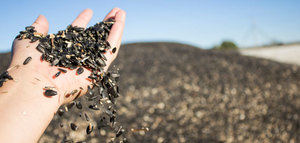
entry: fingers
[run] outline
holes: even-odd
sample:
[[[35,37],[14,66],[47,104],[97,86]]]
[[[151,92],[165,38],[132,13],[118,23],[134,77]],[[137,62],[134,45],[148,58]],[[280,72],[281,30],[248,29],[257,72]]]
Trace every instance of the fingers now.
[[[123,32],[124,26],[125,26],[126,12],[120,9],[117,10],[120,10],[116,12],[114,17],[112,18],[114,18],[116,22],[114,24],[110,32],[109,36],[107,40],[109,41],[112,46],[112,47],[116,47],[118,48],[120,46]],[[111,14],[115,11],[113,10],[112,9],[112,13],[108,13]]]
[[[105,21],[110,18],[114,18],[117,12],[121,10],[120,8],[115,8],[113,9],[108,13],[104,19],[104,21]]]
[[[49,24],[46,18],[44,17],[46,16],[40,15],[38,17],[32,25],[38,33],[41,33],[45,35],[48,33],[49,25]]]
[[[107,40],[110,44],[112,48],[112,49],[116,47],[116,52],[114,53],[110,52],[106,52],[105,55],[108,60],[107,61],[107,65],[108,66],[104,67],[105,72],[107,70],[109,66],[113,61],[116,57],[120,47],[121,43],[122,36],[125,24],[126,15],[125,11],[122,10],[118,8],[114,8],[106,17],[105,20],[106,20],[109,18],[114,18],[115,20],[115,22],[109,34],[109,36]]]
[[[72,26],[84,27],[85,28],[91,19],[93,15],[93,11],[90,9],[86,9],[80,13],[74,21],[73,20]]]

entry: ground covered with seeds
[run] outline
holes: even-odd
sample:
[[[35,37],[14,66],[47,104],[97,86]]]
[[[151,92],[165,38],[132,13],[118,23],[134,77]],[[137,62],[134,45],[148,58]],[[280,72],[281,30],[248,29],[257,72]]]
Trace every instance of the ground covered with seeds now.
[[[116,120],[122,123],[128,141],[133,142],[231,142],[299,142],[300,127],[299,123],[300,97],[300,67],[298,66],[284,64],[267,60],[243,56],[235,52],[204,50],[191,46],[175,43],[136,43],[124,45],[120,50],[119,56],[115,62],[120,69],[121,78],[120,83],[120,91],[122,95],[117,101],[118,115]],[[40,140],[40,142],[56,142],[66,134],[73,137],[78,141],[84,140],[88,142],[108,142],[116,135],[107,127],[95,127],[93,132],[86,136],[87,126],[86,118],[82,111],[86,111],[89,120],[97,121],[101,112],[90,114],[91,110],[86,107],[79,109],[73,105],[74,110],[64,114],[64,118],[55,117]],[[67,130],[70,121],[77,123],[77,131]],[[8,64],[1,60],[2,70],[3,72]],[[0,58],[4,57],[9,58],[9,54],[3,54]],[[62,123],[64,131],[60,130],[60,123]]]

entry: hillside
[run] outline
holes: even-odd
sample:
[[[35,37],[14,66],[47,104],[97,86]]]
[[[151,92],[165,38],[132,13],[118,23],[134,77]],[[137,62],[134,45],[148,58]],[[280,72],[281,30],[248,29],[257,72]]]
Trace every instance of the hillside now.
[[[273,142],[277,141],[284,142],[299,142],[300,126],[299,118],[300,102],[300,70],[299,66],[284,64],[268,60],[243,56],[236,52],[231,52],[204,50],[187,45],[175,43],[136,43],[124,45],[121,49],[119,56],[115,62],[120,69],[121,77],[121,91],[122,95],[117,101],[118,112],[119,116],[117,120],[122,123],[124,128],[128,129],[126,136],[130,142]],[[75,139],[81,140],[85,138],[82,132],[78,133],[70,132],[62,132],[57,129],[59,119],[56,116],[39,142],[53,142],[65,135],[76,136]],[[64,116],[63,122],[71,120],[82,121],[78,118],[79,110],[74,110],[70,116]],[[95,137],[94,133],[86,139],[89,142],[109,141],[103,137]],[[131,128],[138,129],[142,127],[149,127],[149,132],[130,132]],[[98,115],[94,114],[92,118],[97,121]],[[104,133],[97,130],[96,135]],[[1,59],[9,54],[0,56]],[[1,63],[3,67],[8,63]]]

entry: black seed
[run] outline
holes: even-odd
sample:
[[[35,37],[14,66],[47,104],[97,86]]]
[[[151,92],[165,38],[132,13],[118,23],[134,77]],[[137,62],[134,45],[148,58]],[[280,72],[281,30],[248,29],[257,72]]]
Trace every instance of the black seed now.
[[[72,70],[77,68],[77,66],[71,65],[70,64],[69,69],[71,69]]]
[[[80,101],[78,101],[76,102],[76,106],[78,109],[82,109],[82,105]]]
[[[42,46],[39,44],[36,48],[39,52],[44,53],[45,52]]]
[[[23,63],[23,65],[25,65],[29,63],[31,61],[32,57],[27,57]]]
[[[59,59],[55,59],[51,64],[53,66],[57,65],[59,63]]]
[[[98,105],[90,105],[89,108],[93,110],[101,110],[96,106]]]
[[[67,70],[60,68],[58,68],[58,70],[64,73],[67,73]]]
[[[90,121],[90,119],[86,113],[84,114],[85,116],[86,121]]]
[[[61,122],[60,125],[61,129],[63,126],[63,124]]]
[[[125,131],[122,127],[121,125],[116,134],[116,137],[119,137],[121,135],[123,135],[121,134]]]
[[[77,69],[77,73],[78,75],[83,73],[84,71],[85,70],[81,67]]]
[[[91,97],[93,95],[93,91],[89,85],[88,87],[87,94],[89,94]]]
[[[76,124],[72,123],[71,122],[70,126],[73,131],[76,131],[78,128]]]
[[[115,53],[116,52],[116,48],[115,46],[112,50],[112,53]]]
[[[96,61],[98,65],[100,65],[102,67],[106,66],[106,64],[102,59],[98,58]]]
[[[75,102],[74,101],[70,102],[67,106],[68,110],[72,108],[75,104]]]
[[[63,109],[59,109],[57,112],[59,116],[63,116],[64,112],[64,110]]]
[[[57,95],[57,91],[51,90],[52,89],[47,89],[44,94],[46,94],[44,95],[49,97]]]
[[[56,73],[55,76],[56,77],[58,77],[61,73],[61,71],[60,71]]]
[[[87,126],[86,131],[86,133],[89,134],[93,131],[93,127],[94,128],[92,124],[91,123]]]

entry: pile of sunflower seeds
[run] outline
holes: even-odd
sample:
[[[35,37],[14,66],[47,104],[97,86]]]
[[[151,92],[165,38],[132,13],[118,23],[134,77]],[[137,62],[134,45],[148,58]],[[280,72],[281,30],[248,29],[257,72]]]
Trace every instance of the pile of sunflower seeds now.
[[[115,121],[116,119],[115,98],[119,97],[119,75],[118,71],[105,72],[103,69],[106,65],[107,60],[104,54],[108,52],[113,55],[116,51],[116,47],[112,48],[107,40],[110,30],[114,23],[114,19],[109,19],[109,20],[97,23],[93,26],[86,29],[80,27],[68,26],[66,30],[59,31],[55,34],[43,35],[39,33],[31,26],[26,27],[25,31],[21,31],[19,35],[15,38],[20,40],[29,38],[31,43],[38,41],[40,41],[36,48],[40,52],[42,53],[41,59],[48,62],[53,66],[58,66],[58,71],[53,77],[57,77],[61,75],[61,73],[65,73],[68,71],[59,67],[67,68],[71,70],[77,69],[76,74],[79,75],[84,72],[84,69],[89,69],[92,71],[90,76],[87,77],[92,81],[93,85],[92,87],[88,86],[88,90],[84,97],[88,102],[87,108],[93,111],[103,110],[110,122],[104,122],[103,117],[97,123],[98,128],[104,126],[110,126],[115,132],[115,138],[119,137],[125,131],[121,126],[117,126]],[[58,116],[63,116],[65,112],[69,111],[74,105],[79,109],[82,109],[84,105],[78,99],[61,108],[57,112]],[[51,87],[44,87],[44,95],[49,97],[57,95],[57,91]],[[89,123],[86,129],[86,133],[89,134],[94,130],[94,126],[89,122],[90,120],[87,114],[83,113],[86,119]],[[65,97],[76,94],[76,100],[84,89],[81,87],[80,89],[76,89],[65,95]],[[70,123],[69,126],[75,132],[78,128],[76,123]],[[27,64],[33,58],[28,57],[23,64]],[[126,137],[121,141],[126,143]],[[94,94],[96,90],[100,94]],[[59,126],[63,127],[63,123]],[[69,140],[65,142],[71,141]]]

